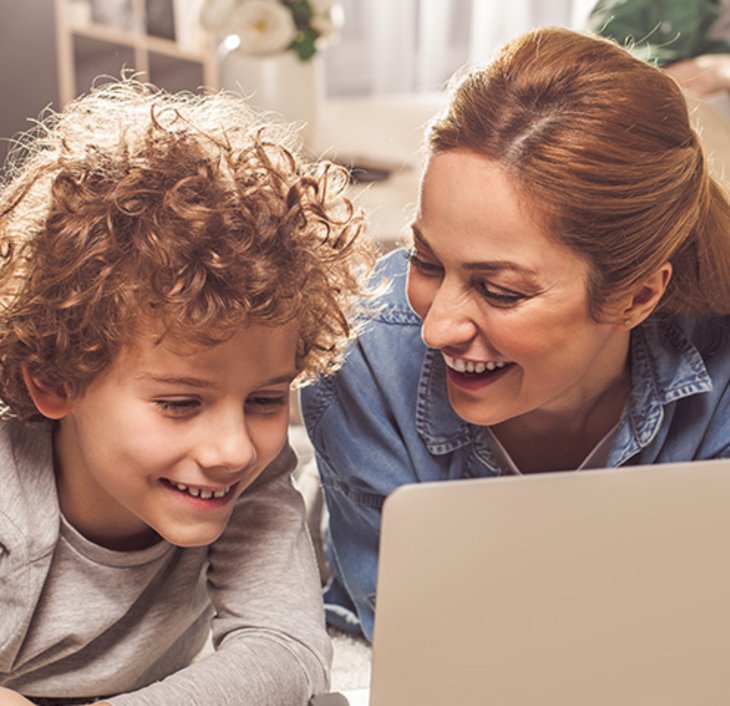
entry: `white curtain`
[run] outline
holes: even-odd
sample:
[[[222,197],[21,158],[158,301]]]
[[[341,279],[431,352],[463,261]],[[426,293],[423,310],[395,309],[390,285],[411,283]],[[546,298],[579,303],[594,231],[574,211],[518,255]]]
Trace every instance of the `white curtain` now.
[[[468,63],[483,63],[506,41],[520,33],[539,26],[554,25],[582,28],[595,0],[343,0],[346,18],[342,41],[324,52],[328,91],[332,95],[372,93],[376,94],[439,90],[458,68]]]

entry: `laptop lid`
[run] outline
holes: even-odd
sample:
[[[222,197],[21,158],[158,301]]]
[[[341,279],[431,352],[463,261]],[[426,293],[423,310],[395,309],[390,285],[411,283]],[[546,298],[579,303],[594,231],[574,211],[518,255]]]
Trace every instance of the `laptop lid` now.
[[[606,470],[416,484],[400,487],[386,501],[383,513],[373,650],[371,706],[660,706],[727,706],[730,702],[730,461],[697,462]]]

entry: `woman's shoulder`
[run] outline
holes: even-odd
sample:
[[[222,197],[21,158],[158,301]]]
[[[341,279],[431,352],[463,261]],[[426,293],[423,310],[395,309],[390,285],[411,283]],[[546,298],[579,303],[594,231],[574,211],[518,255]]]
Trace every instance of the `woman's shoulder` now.
[[[321,378],[301,390],[300,396],[305,419],[311,434],[326,410],[335,410],[337,419],[342,417],[341,411],[344,406],[351,412],[356,408],[368,410],[368,414],[383,413],[396,397],[399,404],[415,394],[426,351],[420,332],[421,321],[408,304],[406,286],[408,262],[406,250],[397,250],[388,254],[378,262],[372,285],[383,291],[367,305],[367,311],[363,314],[360,331],[348,350],[342,366],[335,374]]]
[[[414,326],[420,326],[420,320],[408,303],[407,292],[408,252],[405,248],[399,248],[380,258],[377,264],[370,284],[378,294],[367,306],[365,319],[370,322],[393,325]]]
[[[730,316],[715,316],[711,317],[677,317],[666,320],[660,320],[642,328],[644,334],[643,338],[653,360],[659,378],[671,374],[674,379],[680,378],[691,381],[709,377],[714,387],[726,385],[730,379]]]
[[[672,320],[671,325],[666,325],[665,330],[670,338],[676,338],[684,336],[691,342],[704,358],[713,358],[718,355],[722,355],[725,359],[730,349],[730,316],[697,317],[678,317]]]

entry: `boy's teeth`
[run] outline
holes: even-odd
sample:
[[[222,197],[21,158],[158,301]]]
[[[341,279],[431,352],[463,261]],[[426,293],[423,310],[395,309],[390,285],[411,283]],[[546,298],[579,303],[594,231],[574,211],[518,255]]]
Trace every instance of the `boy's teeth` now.
[[[230,487],[217,491],[206,490],[188,486],[181,483],[174,483],[175,487],[179,490],[187,493],[194,497],[199,497],[203,499],[218,498],[223,498],[230,489]]]

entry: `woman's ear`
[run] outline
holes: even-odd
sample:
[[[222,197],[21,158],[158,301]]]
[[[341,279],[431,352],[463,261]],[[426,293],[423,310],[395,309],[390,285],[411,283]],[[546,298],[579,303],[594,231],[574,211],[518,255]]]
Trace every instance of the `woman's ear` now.
[[[621,322],[624,327],[631,329],[643,322],[655,309],[665,292],[672,275],[672,263],[666,262],[642,282],[630,293],[620,314],[622,318]]]
[[[66,416],[71,408],[71,400],[65,386],[50,383],[38,377],[31,375],[26,364],[22,364],[21,368],[23,379],[29,394],[39,413],[52,420],[57,420]]]

